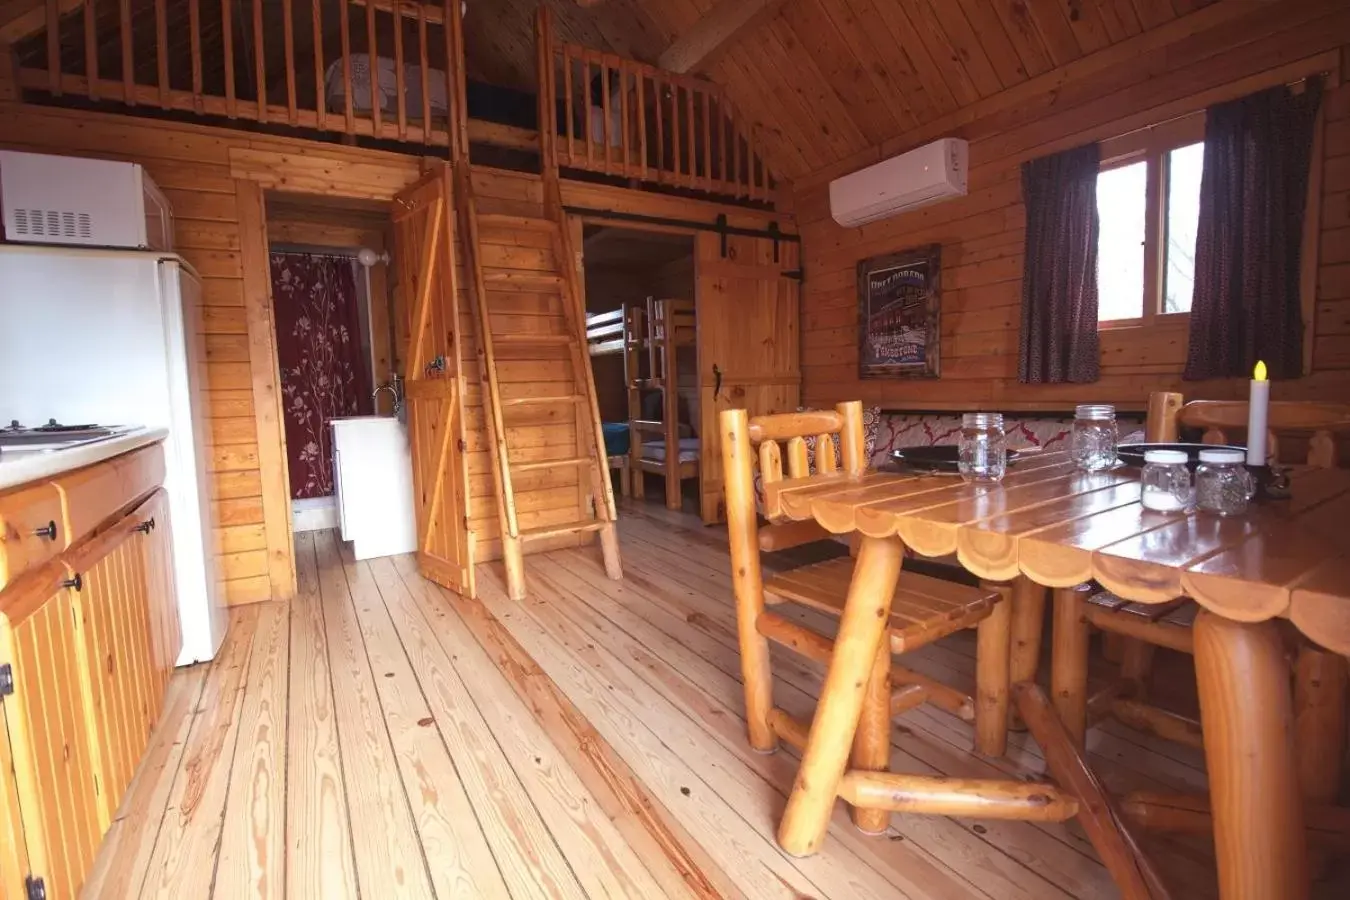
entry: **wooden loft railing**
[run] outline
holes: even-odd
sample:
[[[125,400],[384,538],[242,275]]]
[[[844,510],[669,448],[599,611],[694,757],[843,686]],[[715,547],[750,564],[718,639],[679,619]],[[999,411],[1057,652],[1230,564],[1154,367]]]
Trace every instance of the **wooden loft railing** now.
[[[36,35],[20,48],[19,84],[27,91],[91,101],[313,129],[324,132],[450,147],[468,153],[461,0],[215,0],[88,0],[63,15],[56,0],[48,0],[45,34]]]
[[[555,40],[548,8],[541,6],[536,16],[540,101],[540,146],[545,168],[574,168],[708,193],[752,199],[768,199],[774,181],[761,154],[753,128],[736,110],[719,87],[707,81]]]

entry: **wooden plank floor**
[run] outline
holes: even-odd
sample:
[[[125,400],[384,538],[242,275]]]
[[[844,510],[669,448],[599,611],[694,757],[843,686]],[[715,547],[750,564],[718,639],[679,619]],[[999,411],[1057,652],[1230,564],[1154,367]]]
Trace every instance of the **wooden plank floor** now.
[[[1097,898],[1117,895],[1087,842],[1074,826],[895,816],[885,837],[867,838],[853,830],[841,803],[824,852],[804,860],[781,854],[772,836],[797,764],[792,752],[758,755],[746,746],[724,534],[652,505],[628,504],[620,525],[626,580],[608,581],[594,549],[563,551],[528,559],[529,600],[510,601],[497,566],[480,569],[481,601],[465,601],[420,578],[408,557],[356,563],[332,531],[297,535],[299,594],[292,603],[238,608],[223,652],[213,664],[181,671],[173,682],[164,720],[101,853],[84,896],[191,898],[495,897],[508,898]],[[1016,733],[1006,759],[972,756],[969,725],[929,706],[896,719],[892,763],[896,770],[974,777],[1040,777],[1044,767],[1035,743]],[[1111,790],[1203,788],[1201,755],[1112,724],[1091,731],[1091,759]],[[1211,850],[1200,840],[1149,843],[1178,897],[1214,897]],[[964,688],[973,681],[973,632],[905,657],[906,665]],[[776,703],[807,716],[820,682],[819,666],[776,652]]]

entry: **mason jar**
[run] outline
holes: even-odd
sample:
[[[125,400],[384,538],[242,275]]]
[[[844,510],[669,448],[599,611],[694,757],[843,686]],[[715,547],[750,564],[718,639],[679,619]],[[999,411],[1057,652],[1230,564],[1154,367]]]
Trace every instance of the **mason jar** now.
[[[958,470],[965,481],[971,483],[999,483],[1006,473],[1006,440],[1002,414],[977,412],[964,414],[963,418],[959,446]]]
[[[1141,503],[1147,509],[1158,511],[1174,511],[1185,510],[1191,505],[1193,497],[1192,480],[1187,464],[1189,458],[1187,452],[1171,450],[1150,450],[1145,453],[1145,463],[1141,475]]]
[[[1195,473],[1196,502],[1199,509],[1223,516],[1242,515],[1255,491],[1255,481],[1245,465],[1245,451],[1214,449],[1199,451],[1200,464]]]
[[[1114,407],[1110,405],[1077,405],[1071,440],[1071,457],[1078,470],[1089,472],[1098,472],[1113,468],[1117,463],[1117,446],[1118,434]]]

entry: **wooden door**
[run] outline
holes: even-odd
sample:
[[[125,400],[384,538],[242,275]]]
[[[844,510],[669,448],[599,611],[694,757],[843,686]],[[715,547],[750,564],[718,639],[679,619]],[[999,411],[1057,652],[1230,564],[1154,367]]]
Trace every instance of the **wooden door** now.
[[[46,572],[10,588],[0,612],[0,663],[10,664],[14,690],[0,704],[8,735],[30,873],[43,880],[47,897],[77,898],[95,857],[102,833],[82,687],[83,662],[76,633],[78,603],[74,590],[61,587],[62,580],[75,575],[54,564]]]
[[[464,378],[454,248],[454,218],[451,169],[440,163],[434,171],[396,197],[393,205],[394,276],[408,316],[408,346],[405,356],[405,393],[417,523],[419,571],[426,577],[446,587],[469,596],[475,595],[473,569],[474,539],[469,530],[469,495],[464,413]]]
[[[745,407],[752,416],[796,410],[800,400],[799,281],[782,274],[799,268],[800,246],[791,242],[774,240],[744,236],[728,236],[707,232],[698,234],[695,244],[695,285],[697,348],[699,375],[700,469],[700,513],[705,524],[724,519],[723,477],[717,417],[721,410]]]

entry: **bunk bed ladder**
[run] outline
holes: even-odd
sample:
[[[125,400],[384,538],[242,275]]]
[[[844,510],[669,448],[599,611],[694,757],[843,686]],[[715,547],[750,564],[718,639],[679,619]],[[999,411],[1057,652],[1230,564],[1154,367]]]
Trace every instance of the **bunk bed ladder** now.
[[[502,549],[509,595],[515,600],[525,597],[524,544],[573,534],[598,533],[606,570],[611,578],[622,578],[615,520],[616,516],[585,334],[585,322],[568,235],[556,219],[478,213],[468,165],[459,165],[456,172],[467,266],[470,275],[485,412],[491,443],[491,466],[498,502]],[[579,519],[524,528],[516,497],[518,476],[573,467],[588,489],[587,508]],[[532,410],[549,412],[567,406],[575,423],[575,443],[564,458],[512,459],[512,432],[531,426],[512,424],[513,414]],[[484,270],[482,228],[519,233],[546,234],[554,263],[551,271]],[[532,394],[503,398],[501,369],[527,360],[501,359],[499,351],[538,352],[540,362],[569,361],[572,382],[555,395]],[[490,292],[530,294],[549,298],[548,314],[561,316],[565,327],[563,333],[494,332]]]
[[[679,430],[676,300],[647,297],[645,305],[635,304],[625,307],[625,376],[627,381],[630,436],[630,490],[636,500],[644,498],[644,434],[659,434],[664,448],[664,462],[658,468],[665,482],[665,500],[667,508],[678,511],[682,508],[682,469]],[[642,418],[642,390],[659,390],[662,400],[660,421]],[[644,351],[648,359],[647,377],[643,379],[641,361]]]

